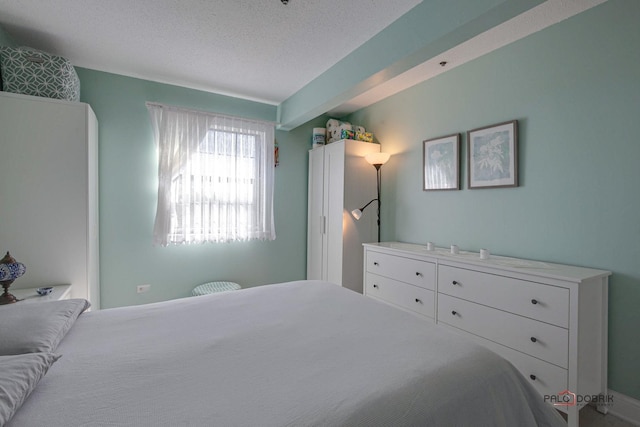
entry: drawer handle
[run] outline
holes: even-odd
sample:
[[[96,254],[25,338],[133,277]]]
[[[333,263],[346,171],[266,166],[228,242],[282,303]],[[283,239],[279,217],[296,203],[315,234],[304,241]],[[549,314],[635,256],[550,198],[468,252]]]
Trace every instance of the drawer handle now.
[[[535,381],[536,379],[536,375],[531,374],[529,377],[530,377],[530,379]]]
[[[538,342],[536,341],[538,340],[534,337],[531,337],[530,340],[534,343]]]
[[[459,285],[459,282],[458,282],[454,280],[453,282],[452,280],[452,284],[455,285]]]
[[[375,266],[379,266],[379,263],[378,262],[374,262],[373,265]]]
[[[420,299],[416,298],[415,301],[417,303],[422,303],[422,301]]]
[[[455,316],[459,314],[454,310],[454,311],[451,312],[451,314]]]
[[[536,299],[532,299],[531,302],[534,306],[535,305],[539,303],[538,302]]]
[[[416,276],[422,277],[423,276],[422,273],[418,272],[414,273],[416,274]]]

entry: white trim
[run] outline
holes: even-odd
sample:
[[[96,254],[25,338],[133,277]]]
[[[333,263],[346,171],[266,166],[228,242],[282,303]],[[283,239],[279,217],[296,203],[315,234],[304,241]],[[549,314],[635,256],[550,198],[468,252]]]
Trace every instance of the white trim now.
[[[613,405],[609,407],[608,413],[613,415],[636,426],[640,426],[640,401],[609,389],[609,393],[613,396]]]

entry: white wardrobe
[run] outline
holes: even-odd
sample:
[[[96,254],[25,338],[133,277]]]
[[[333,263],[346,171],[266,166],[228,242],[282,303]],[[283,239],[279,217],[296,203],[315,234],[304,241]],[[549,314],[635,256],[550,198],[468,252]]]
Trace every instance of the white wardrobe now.
[[[380,145],[352,140],[341,140],[310,150],[309,155],[307,264],[307,279],[326,280],[361,293],[363,288],[363,243],[377,241],[377,202],[372,203],[364,212],[360,220],[356,221],[349,212],[360,208],[377,196],[375,168],[364,160],[364,156],[369,153],[380,151]]]
[[[98,248],[98,126],[95,114],[88,104],[0,92],[0,252],[10,251],[12,256],[26,265],[26,274],[14,282],[11,289],[71,284],[71,298],[85,298],[90,301],[94,310],[100,307]]]

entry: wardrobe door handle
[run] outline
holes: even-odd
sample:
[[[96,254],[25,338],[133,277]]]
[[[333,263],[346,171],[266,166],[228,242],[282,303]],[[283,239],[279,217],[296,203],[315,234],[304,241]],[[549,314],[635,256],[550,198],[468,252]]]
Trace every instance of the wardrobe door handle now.
[[[456,315],[458,314],[455,310],[450,313],[455,316]]]
[[[379,266],[379,263],[378,262],[374,262],[373,265],[375,266]]]
[[[538,342],[536,341],[538,340],[534,337],[531,337],[530,340],[534,343]]]
[[[373,284],[373,288],[378,289],[379,288],[377,284]]]
[[[418,272],[414,273],[416,274],[416,276],[422,277],[423,276],[422,273]]]
[[[534,306],[535,305],[539,303],[538,302],[536,299],[532,299],[531,302]]]
[[[453,282],[452,280],[452,285],[459,285],[459,282],[458,282],[454,280]]]
[[[422,303],[422,301],[420,299],[416,298],[415,301],[417,303]]]
[[[530,377],[530,379],[535,381],[536,379],[536,375],[531,374],[529,377]]]

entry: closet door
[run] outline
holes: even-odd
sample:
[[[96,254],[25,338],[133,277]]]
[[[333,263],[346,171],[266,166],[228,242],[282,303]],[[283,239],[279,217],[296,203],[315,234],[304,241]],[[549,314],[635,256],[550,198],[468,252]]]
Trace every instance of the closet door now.
[[[324,200],[324,147],[312,149],[309,153],[308,203],[307,264],[307,280],[319,280],[326,279],[326,268],[324,268],[325,274],[323,278],[323,272],[324,258],[323,251],[325,235],[326,218],[323,208]]]
[[[325,198],[326,226],[326,266],[327,270],[326,279],[328,281],[342,286],[343,278],[343,224],[345,212],[344,198],[345,154],[345,141],[341,140],[325,146]]]

